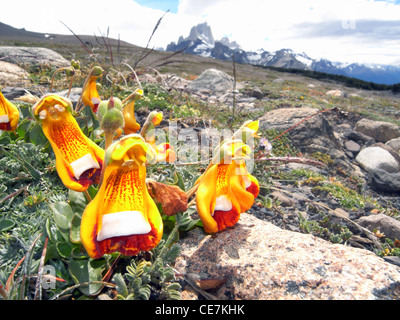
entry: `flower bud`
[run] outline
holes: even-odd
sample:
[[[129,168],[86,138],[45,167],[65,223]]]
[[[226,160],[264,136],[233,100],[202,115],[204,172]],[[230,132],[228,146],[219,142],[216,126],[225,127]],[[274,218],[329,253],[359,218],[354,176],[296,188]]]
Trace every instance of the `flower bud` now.
[[[101,128],[105,131],[114,131],[123,126],[124,125],[124,121],[122,113],[118,108],[110,108],[104,115],[100,124]]]
[[[109,130],[114,131],[116,130],[124,125],[124,120],[122,112],[122,101],[118,98],[112,97],[107,101],[102,101],[99,105],[97,113],[98,119],[100,121],[100,125],[103,130]]]
[[[71,60],[71,65],[74,69],[79,70],[80,68],[80,62],[76,60]]]
[[[101,76],[104,71],[101,67],[97,66],[95,66],[92,70],[91,72],[92,76],[97,76],[95,77]]]
[[[69,77],[74,75],[75,73],[75,68],[73,68],[72,66],[65,69],[65,71],[67,76]]]

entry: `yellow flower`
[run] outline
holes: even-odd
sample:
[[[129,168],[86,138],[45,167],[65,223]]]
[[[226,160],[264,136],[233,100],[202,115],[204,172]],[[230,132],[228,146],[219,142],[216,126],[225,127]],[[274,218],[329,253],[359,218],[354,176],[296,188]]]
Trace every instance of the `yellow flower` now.
[[[245,144],[249,144],[253,142],[254,138],[258,138],[260,137],[257,132],[259,128],[259,122],[258,120],[254,121],[249,120],[244,123],[233,135],[233,139],[238,139],[242,140]]]
[[[9,100],[5,98],[1,92],[0,93],[0,130],[7,131],[14,131],[17,127],[19,120],[19,112],[17,107],[12,104]]]
[[[210,165],[208,169],[200,179],[198,189],[196,195],[196,202],[197,210],[202,221],[206,232],[211,233],[215,233],[224,229],[235,225],[240,218],[240,214],[250,209],[259,193],[259,185],[257,179],[248,173],[244,159],[250,153],[250,148],[241,141],[235,140],[225,141],[220,149],[219,161]]]
[[[104,159],[104,150],[84,135],[75,119],[71,114],[72,103],[69,99],[55,95],[50,94],[42,97],[32,108],[34,117],[41,122],[44,134],[48,139],[53,149],[56,159],[56,168],[59,176],[66,187],[79,192],[85,191],[90,185],[99,181]]]
[[[163,224],[158,208],[148,192],[146,185],[146,161],[153,161],[156,156],[153,149],[144,140],[140,135],[133,134],[124,137],[119,141],[113,143],[107,150],[105,157],[106,167],[103,182],[96,196],[88,205],[83,214],[81,222],[81,240],[89,256],[96,259],[107,253],[118,251],[125,255],[135,255],[142,251],[149,251],[158,244],[162,236],[163,230]]]
[[[165,162],[172,163],[176,161],[176,154],[172,147],[169,143],[162,143],[158,145],[156,144],[155,127],[159,125],[163,118],[163,113],[161,112],[154,111],[149,114],[147,119],[142,129],[141,134],[150,145],[156,153],[156,162]]]
[[[100,67],[94,67],[89,75],[89,76],[84,86],[82,96],[82,100],[84,104],[89,106],[92,108],[93,112],[97,112],[97,109],[101,101],[97,90],[97,86],[96,81],[103,71]]]
[[[176,160],[176,154],[175,152],[169,143],[164,143],[157,145],[155,148],[157,163],[163,162],[174,163]]]
[[[132,99],[128,104],[124,106],[123,113],[125,125],[124,126],[124,133],[127,134],[136,133],[142,127],[136,121],[135,115],[134,111],[135,101],[143,96],[143,91],[139,89],[132,94]]]

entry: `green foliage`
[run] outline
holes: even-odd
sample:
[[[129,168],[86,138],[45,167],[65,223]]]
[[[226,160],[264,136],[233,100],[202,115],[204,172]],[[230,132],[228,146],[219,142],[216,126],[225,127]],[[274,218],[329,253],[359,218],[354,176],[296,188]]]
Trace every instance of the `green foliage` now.
[[[325,218],[320,221],[312,220],[308,220],[304,219],[301,215],[299,215],[300,223],[300,227],[303,232],[311,234],[329,241],[333,243],[345,243],[349,240],[352,235],[352,233],[346,226],[339,223],[333,223],[330,216],[325,216]]]
[[[166,111],[171,109],[169,93],[159,85],[151,84],[145,84],[143,87],[143,94],[144,92],[143,98],[139,99],[135,102],[135,110],[142,108],[147,108],[151,111],[155,110],[162,111]]]

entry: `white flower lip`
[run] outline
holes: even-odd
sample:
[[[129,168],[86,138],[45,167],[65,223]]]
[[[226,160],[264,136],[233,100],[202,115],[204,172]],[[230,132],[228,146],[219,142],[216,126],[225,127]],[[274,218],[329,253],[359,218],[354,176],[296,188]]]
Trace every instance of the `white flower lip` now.
[[[42,121],[43,120],[45,119],[47,115],[47,111],[45,110],[43,110],[39,112],[39,117]]]
[[[251,186],[251,181],[247,175],[246,176],[242,176],[243,180],[245,184],[245,189],[246,189]]]
[[[6,123],[10,122],[9,117],[8,115],[1,115],[0,118],[0,123]]]
[[[95,168],[99,170],[100,166],[96,160],[94,159],[90,153],[89,153],[84,156],[76,160],[70,164],[73,170],[75,178],[79,181],[80,176],[87,170]]]
[[[143,214],[139,211],[122,211],[120,212],[111,213],[102,215],[102,226],[97,236],[97,241],[101,241],[112,237],[123,236],[135,235],[146,234],[151,231],[151,226],[149,222],[144,218]]]
[[[218,210],[219,211],[230,211],[232,208],[232,203],[226,195],[222,195],[216,198],[216,204],[214,210],[214,212]]]

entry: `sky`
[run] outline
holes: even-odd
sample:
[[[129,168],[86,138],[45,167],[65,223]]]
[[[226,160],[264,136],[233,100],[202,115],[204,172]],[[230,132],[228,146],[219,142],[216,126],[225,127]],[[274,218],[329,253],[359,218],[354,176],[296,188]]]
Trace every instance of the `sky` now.
[[[214,38],[218,40],[225,36],[241,45],[244,50],[262,49],[272,51],[288,48],[300,53],[304,52],[310,57],[316,59],[324,58],[333,61],[348,63],[362,63],[400,65],[400,0],[226,0],[72,0],[64,1],[44,0],[14,0],[2,3],[0,21],[17,28],[24,28],[29,31],[48,33],[71,34],[66,25],[77,34],[101,35],[106,33],[109,28],[109,37],[116,38],[145,47],[158,20],[163,17],[159,26],[150,42],[152,48],[165,47],[172,41],[177,42],[179,36],[187,37],[192,27],[200,23],[206,22],[210,25]]]

